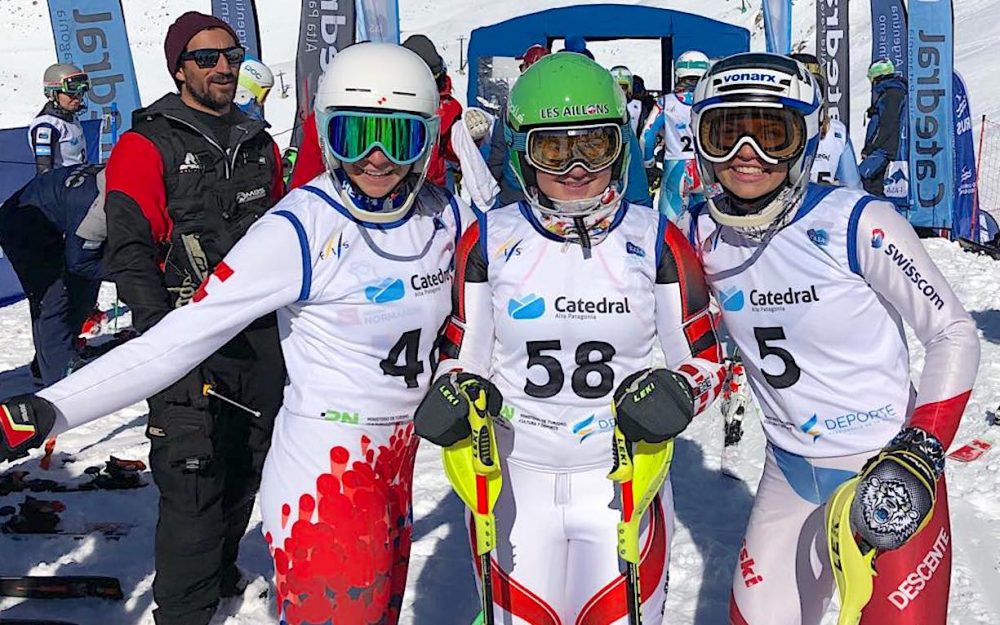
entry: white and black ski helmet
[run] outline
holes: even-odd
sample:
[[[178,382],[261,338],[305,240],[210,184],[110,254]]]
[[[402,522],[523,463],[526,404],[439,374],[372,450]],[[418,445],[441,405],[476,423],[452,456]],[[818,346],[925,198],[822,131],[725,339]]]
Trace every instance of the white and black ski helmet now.
[[[742,53],[717,61],[697,85],[692,108],[692,123],[699,168],[702,180],[709,192],[708,206],[713,216],[719,223],[739,229],[757,231],[784,217],[798,204],[809,182],[809,173],[820,142],[820,112],[822,95],[813,75],[800,63],[788,57],[766,53]],[[716,116],[708,114],[718,108],[732,111],[773,109],[795,121],[797,143],[786,150],[788,155],[781,158],[770,157],[750,135],[742,136],[726,154],[713,153],[705,147],[712,137],[706,119]],[[751,210],[732,210],[726,194],[722,193],[712,165],[730,161],[744,144],[749,144],[765,162],[773,164],[787,161],[789,168],[786,184],[771,194],[752,203]]]

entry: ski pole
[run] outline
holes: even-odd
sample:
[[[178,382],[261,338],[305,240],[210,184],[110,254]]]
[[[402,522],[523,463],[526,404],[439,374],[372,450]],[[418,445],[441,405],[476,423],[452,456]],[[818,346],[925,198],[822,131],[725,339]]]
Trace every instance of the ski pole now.
[[[828,550],[840,601],[840,611],[837,625],[857,625],[860,621],[864,607],[869,603],[873,593],[873,578],[876,574],[874,563],[876,550],[863,542],[860,546],[854,537],[850,522],[850,509],[855,496],[856,485],[860,478],[854,477],[840,485],[828,500],[825,518],[827,534]]]
[[[471,436],[443,449],[442,456],[446,474],[454,490],[472,513],[476,536],[476,555],[478,559],[481,586],[482,620],[483,625],[494,625],[491,555],[496,543],[495,517],[493,512],[502,484],[502,480],[491,417],[487,410],[487,390],[472,380],[459,386],[469,399],[469,417]]]
[[[259,418],[263,415],[260,411],[254,410],[246,406],[220,394],[213,389],[213,385],[209,384],[203,384],[203,396],[212,396],[235,407],[245,411],[251,414],[255,417]]]
[[[626,601],[629,625],[642,625],[641,606],[642,599],[639,569],[640,559],[639,536],[642,517],[660,490],[668,474],[673,452],[673,439],[660,443],[653,444],[640,441],[634,444],[629,441],[616,425],[612,438],[614,467],[607,477],[621,486],[622,518],[617,527],[618,556],[626,563]],[[612,403],[612,415],[617,420],[617,407]]]

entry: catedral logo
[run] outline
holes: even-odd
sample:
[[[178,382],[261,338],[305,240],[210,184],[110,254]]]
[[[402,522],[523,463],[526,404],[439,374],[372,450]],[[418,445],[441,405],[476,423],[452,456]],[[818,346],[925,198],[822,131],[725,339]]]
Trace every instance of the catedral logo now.
[[[415,296],[420,296],[430,292],[434,292],[438,291],[440,287],[448,285],[451,279],[451,273],[440,268],[436,273],[423,275],[417,274],[412,275],[410,279],[410,284],[414,292]]]
[[[621,300],[611,300],[605,297],[599,300],[571,299],[564,296],[558,296],[553,303],[556,313],[555,318],[572,319],[594,319],[599,315],[609,315],[631,314],[628,297]]]
[[[839,120],[848,118],[847,111],[848,101],[844,99],[844,86],[849,83],[848,67],[841,67],[842,60],[846,60],[843,54],[842,46],[847,24],[841,23],[841,16],[846,15],[846,11],[842,12],[840,3],[848,0],[820,0],[817,10],[820,15],[820,39],[823,43],[823,49],[818,52],[820,59],[825,62],[828,85],[827,100],[827,108],[831,118]]]
[[[932,579],[948,554],[950,542],[950,537],[943,526],[933,545],[913,571],[899,584],[896,590],[889,594],[888,599],[895,607],[901,611],[905,610],[920,594]]]
[[[916,115],[911,114],[910,126],[915,133],[915,160],[916,198],[921,208],[932,210],[945,207],[945,177],[951,175],[945,151],[946,132],[951,130],[938,120],[948,120],[953,111],[947,110],[952,104],[947,95],[943,74],[942,59],[951,52],[945,49],[948,44],[946,35],[929,33],[921,29],[917,34],[918,40],[916,58],[916,67],[911,68],[911,81],[916,87],[915,107]],[[947,81],[952,82],[951,71],[948,71]]]
[[[890,242],[886,247],[884,252],[900,270],[935,307],[939,310],[943,309],[944,303],[935,286],[932,284],[922,275],[914,264],[914,260],[898,249],[895,244]]]

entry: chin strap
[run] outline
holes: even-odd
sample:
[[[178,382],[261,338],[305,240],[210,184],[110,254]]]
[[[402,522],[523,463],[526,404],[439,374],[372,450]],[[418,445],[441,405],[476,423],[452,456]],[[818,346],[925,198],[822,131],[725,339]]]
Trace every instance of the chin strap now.
[[[607,205],[588,215],[564,216],[536,210],[541,224],[545,229],[570,243],[576,243],[588,251],[599,243],[607,236],[614,216],[620,205],[620,199],[611,205]]]

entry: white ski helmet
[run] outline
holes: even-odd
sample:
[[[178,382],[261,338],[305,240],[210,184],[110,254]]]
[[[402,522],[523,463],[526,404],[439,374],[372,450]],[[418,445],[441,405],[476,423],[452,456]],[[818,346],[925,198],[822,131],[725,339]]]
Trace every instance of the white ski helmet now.
[[[713,217],[720,223],[756,237],[780,220],[787,220],[797,206],[809,182],[809,173],[818,148],[821,94],[813,76],[802,64],[788,57],[765,53],[740,53],[717,62],[697,85],[692,110],[693,133],[701,178],[709,192],[707,203]],[[738,211],[733,207],[730,196],[720,186],[712,165],[730,161],[748,143],[763,161],[771,164],[788,163],[788,176],[785,184],[766,196],[745,201]],[[767,138],[755,137],[747,131],[722,144],[725,133],[719,133],[719,127],[738,116],[750,122],[765,118],[783,131]]]
[[[274,85],[274,76],[270,69],[260,61],[248,56],[241,65],[234,102],[239,106],[246,106],[253,100],[262,106]]]
[[[339,183],[338,190],[346,208],[359,220],[374,223],[387,223],[397,220],[407,213],[424,181],[427,163],[439,135],[440,121],[438,114],[439,94],[435,80],[426,63],[415,53],[399,45],[369,42],[349,46],[338,53],[328,65],[319,82],[314,102],[318,136],[326,168]],[[424,152],[412,165],[410,173],[390,197],[383,199],[368,198],[351,184],[341,169],[341,164],[329,147],[328,129],[332,113],[342,110],[385,113],[401,112],[418,115],[426,121],[428,140]]]
[[[681,54],[674,63],[674,73],[676,82],[686,78],[700,79],[707,73],[711,67],[711,62],[707,55],[697,50],[690,50]]]

